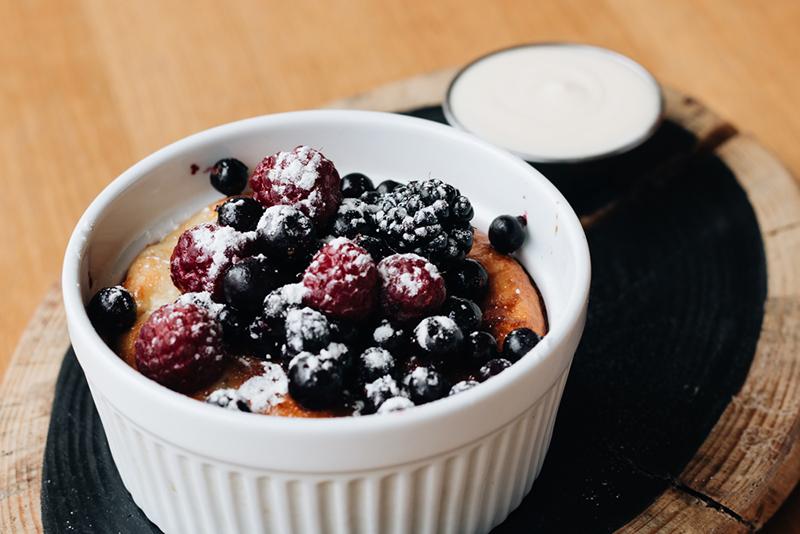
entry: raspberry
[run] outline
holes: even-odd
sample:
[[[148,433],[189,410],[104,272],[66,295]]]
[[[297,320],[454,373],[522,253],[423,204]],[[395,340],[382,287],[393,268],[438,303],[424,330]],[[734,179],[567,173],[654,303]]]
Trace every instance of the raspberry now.
[[[298,146],[294,150],[286,152],[282,151],[266,158],[258,165],[249,180],[257,200],[267,207],[275,205],[290,205],[299,209],[312,219],[318,228],[323,227],[336,212],[342,199],[340,187],[341,181],[335,166],[321,152],[307,146]]]
[[[435,265],[414,253],[391,255],[380,262],[378,268],[381,278],[381,303],[387,315],[401,321],[405,321],[432,314],[437,311],[444,301],[446,294],[444,281]]]
[[[315,256],[303,275],[303,284],[308,290],[303,301],[309,306],[338,319],[356,320],[365,318],[374,308],[378,275],[376,266],[366,250],[345,238],[336,238],[324,246]]]
[[[172,303],[162,306],[151,315],[142,327],[135,342],[135,356],[137,369],[145,376],[173,390],[186,393],[192,392],[208,385],[218,378],[223,370],[225,355],[222,342],[222,327],[208,310],[195,304]]]
[[[208,291],[217,301],[221,301],[222,293],[222,278],[227,268],[241,258],[246,256],[252,242],[252,235],[239,232],[230,227],[207,223],[186,230],[180,237],[173,251],[170,262],[171,278],[176,287],[183,293]]]

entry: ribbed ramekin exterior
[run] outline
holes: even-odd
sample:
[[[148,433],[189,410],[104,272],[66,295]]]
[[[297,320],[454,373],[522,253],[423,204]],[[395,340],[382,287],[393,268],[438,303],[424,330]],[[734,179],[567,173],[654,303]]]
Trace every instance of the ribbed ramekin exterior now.
[[[549,390],[528,409],[501,428],[463,447],[416,462],[367,471],[340,473],[333,464],[327,473],[299,473],[256,470],[199,455],[159,439],[137,425],[120,412],[93,386],[92,391],[114,459],[124,483],[138,505],[155,524],[168,534],[264,533],[399,533],[412,532],[435,533],[486,532],[505,519],[529,491],[540,471],[549,445],[560,400],[568,374],[568,368]]]

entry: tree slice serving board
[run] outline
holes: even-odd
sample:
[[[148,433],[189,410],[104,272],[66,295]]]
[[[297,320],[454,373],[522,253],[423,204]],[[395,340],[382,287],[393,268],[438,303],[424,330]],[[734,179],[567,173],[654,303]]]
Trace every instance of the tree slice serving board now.
[[[497,531],[694,531],[747,532],[758,528],[772,515],[800,477],[800,452],[796,443],[800,423],[800,191],[788,171],[755,141],[743,135],[692,99],[667,90],[667,119],[652,140],[631,154],[586,168],[545,166],[540,169],[565,193],[585,224],[593,261],[593,284],[586,333],[573,364],[546,464],[530,495]],[[58,287],[53,287],[26,329],[0,388],[0,531],[5,532],[157,532],[131,500],[118,477],[82,373],[69,347]],[[443,120],[438,104],[454,71],[448,70],[398,83],[337,103],[335,107],[404,111],[433,120]]]

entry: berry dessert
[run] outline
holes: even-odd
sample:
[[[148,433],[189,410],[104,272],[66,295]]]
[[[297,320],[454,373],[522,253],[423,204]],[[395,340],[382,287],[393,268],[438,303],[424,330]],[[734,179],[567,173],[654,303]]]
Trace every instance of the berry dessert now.
[[[252,172],[238,159],[226,157],[209,168],[211,185],[227,197],[198,212],[161,241],[144,249],[134,260],[122,285],[101,289],[86,308],[98,332],[132,368],[165,387],[225,410],[292,417],[328,417],[399,412],[472,389],[521,360],[547,333],[546,313],[536,286],[513,255],[527,237],[525,217],[497,216],[486,235],[472,227],[473,205],[456,187],[438,179],[375,182],[362,172],[341,177],[333,162],[315,148],[301,146],[265,157]]]

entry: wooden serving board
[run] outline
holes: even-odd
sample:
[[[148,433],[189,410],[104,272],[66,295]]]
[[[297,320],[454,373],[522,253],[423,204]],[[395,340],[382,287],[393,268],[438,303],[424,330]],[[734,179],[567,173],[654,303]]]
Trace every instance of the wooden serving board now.
[[[635,514],[603,517],[603,530],[616,521],[621,531],[746,532],[760,528],[782,503],[800,477],[800,451],[797,440],[800,424],[800,189],[786,169],[755,140],[741,133],[688,96],[667,90],[667,122],[663,136],[653,140],[654,150],[667,137],[671,143],[686,143],[687,150],[668,155],[656,168],[628,160],[624,165],[644,165],[637,182],[623,180],[614,161],[606,168],[542,168],[569,197],[588,231],[597,269],[612,255],[630,250],[609,240],[622,230],[633,248],[638,246],[635,224],[625,217],[650,215],[675,200],[674,187],[662,187],[680,177],[689,196],[702,196],[702,203],[687,203],[685,212],[672,222],[664,215],[663,257],[647,258],[652,266],[678,257],[682,240],[680,220],[696,216],[692,207],[715,210],[716,198],[709,198],[707,189],[693,187],[702,180],[719,180],[720,210],[730,203],[752,207],[741,218],[754,217],[755,237],[742,232],[741,247],[753,246],[752,265],[735,266],[734,271],[757,281],[762,273],[766,287],[735,287],[725,268],[704,272],[702,258],[689,262],[694,277],[702,279],[696,301],[684,304],[690,310],[704,310],[716,304],[702,300],[708,295],[730,295],[726,303],[735,317],[737,296],[762,299],[753,306],[753,323],[737,327],[753,329],[754,335],[742,334],[744,346],[730,346],[731,353],[747,355],[719,368],[702,369],[702,359],[692,361],[692,367],[676,369],[674,374],[686,380],[685,397],[702,396],[709,384],[721,384],[715,390],[725,401],[709,399],[706,413],[693,418],[691,428],[709,428],[700,436],[680,436],[680,423],[670,413],[648,412],[650,431],[663,423],[665,441],[688,454],[674,473],[675,459],[667,466],[659,465],[661,451],[648,454],[649,441],[630,448],[614,447],[608,469],[620,471],[620,464],[632,483],[646,486]],[[55,384],[64,360],[66,372],[74,362],[63,357],[69,346],[59,288],[52,287],[23,334],[0,388],[0,532],[44,532],[41,513],[43,456],[54,404],[58,425],[72,425],[71,414],[62,404],[75,401],[63,387],[54,400]],[[635,389],[638,379],[657,387],[658,381],[643,375],[621,385],[591,383],[593,359],[601,360],[604,341],[595,327],[586,339],[578,355],[567,388],[551,452],[541,478],[543,484],[558,487],[553,466],[565,460],[561,451],[579,446],[582,428],[569,427],[578,409],[579,389],[596,387],[600,405],[607,395]],[[413,114],[435,119],[447,84],[455,71],[448,70],[389,85],[331,106],[390,111],[418,110]],[[575,491],[624,482],[617,472],[606,472],[592,480],[573,480]],[[599,492],[577,496],[584,508],[596,499],[600,511],[611,508],[623,495]],[[729,230],[718,225],[742,223],[747,229],[747,220],[711,217],[709,226],[696,228],[697,234],[730,235]],[[713,256],[723,264],[727,258],[742,259],[725,251],[738,252],[738,238],[720,244]],[[594,271],[593,302],[603,303],[604,278]],[[500,530],[509,531],[526,523],[525,511],[517,511]],[[725,310],[717,310],[707,332],[725,328]],[[608,338],[617,330],[626,335],[625,324],[609,321]],[[538,481],[529,500],[547,500]],[[613,374],[599,376],[627,378],[623,366]],[[735,191],[726,185],[726,173],[735,178]],[[598,309],[592,319],[590,302],[590,321],[609,316]],[[51,456],[60,452],[52,442],[47,449]],[[709,353],[720,354],[720,347],[710,344]],[[679,351],[681,340],[662,339],[661,343],[674,342]],[[647,272],[631,283],[647,282]],[[601,424],[612,427],[620,423],[608,420]],[[51,467],[49,472],[57,478],[61,473]],[[704,375],[693,384],[693,373]],[[676,272],[686,266],[675,263]],[[686,131],[692,139],[680,138]]]

